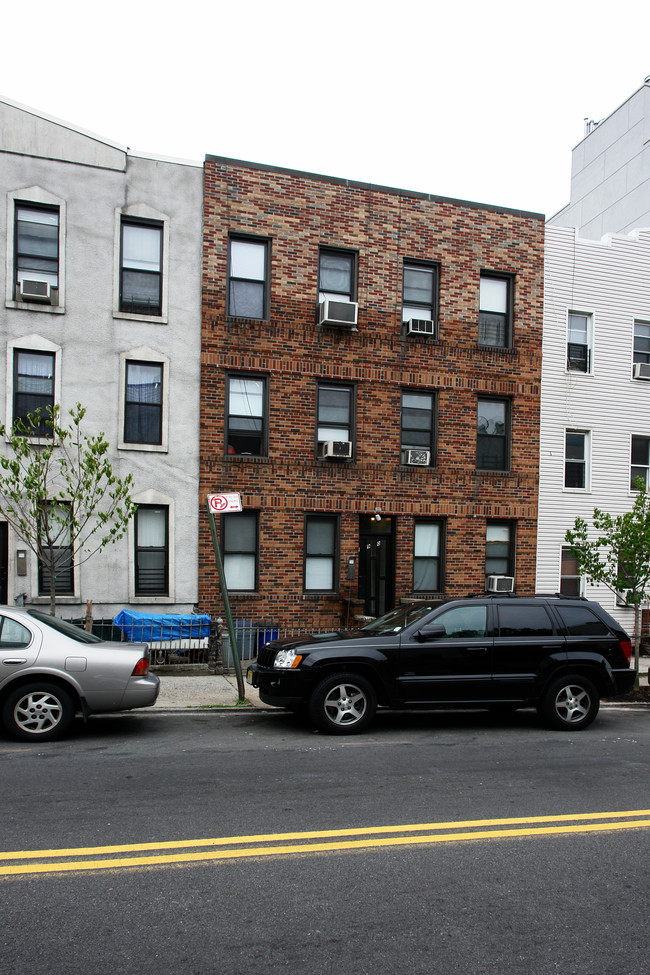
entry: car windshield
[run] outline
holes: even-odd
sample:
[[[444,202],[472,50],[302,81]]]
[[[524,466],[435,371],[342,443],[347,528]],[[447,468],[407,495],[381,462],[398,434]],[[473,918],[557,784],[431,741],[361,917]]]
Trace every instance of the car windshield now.
[[[386,634],[394,634],[399,633],[409,625],[431,612],[441,602],[429,602],[425,603],[417,603],[401,606],[362,627],[360,633]]]
[[[100,638],[93,634],[87,632],[74,624],[70,622],[36,610],[28,610],[29,614],[42,623],[78,642],[86,644],[103,642]]]

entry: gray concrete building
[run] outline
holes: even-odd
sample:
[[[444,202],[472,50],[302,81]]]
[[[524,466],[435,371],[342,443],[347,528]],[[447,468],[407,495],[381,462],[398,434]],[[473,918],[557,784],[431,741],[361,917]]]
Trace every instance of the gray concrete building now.
[[[585,136],[573,150],[570,203],[547,221],[550,226],[577,227],[582,237],[597,239],[608,233],[628,233],[640,227],[650,227],[650,76],[643,85],[609,116],[600,121],[585,120]]]
[[[37,406],[58,403],[65,414],[77,401],[87,408],[85,430],[106,435],[116,475],[133,474],[133,498],[140,505],[126,537],[80,565],[73,555],[70,571],[57,578],[57,605],[62,616],[84,616],[87,600],[92,600],[94,618],[109,618],[126,606],[145,612],[189,612],[197,600],[200,346],[201,337],[202,165],[138,155],[125,148],[6,99],[0,99],[0,242],[6,253],[0,263],[0,345],[6,357],[6,368],[0,371],[0,417],[7,426]],[[36,559],[0,519],[0,602],[49,603],[49,580],[42,578]]]

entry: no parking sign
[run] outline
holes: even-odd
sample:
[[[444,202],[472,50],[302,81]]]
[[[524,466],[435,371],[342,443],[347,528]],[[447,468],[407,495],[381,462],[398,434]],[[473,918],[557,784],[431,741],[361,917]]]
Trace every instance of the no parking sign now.
[[[208,495],[207,499],[209,512],[215,514],[220,514],[238,512],[242,512],[241,497],[239,493],[227,493],[225,494],[216,494]]]

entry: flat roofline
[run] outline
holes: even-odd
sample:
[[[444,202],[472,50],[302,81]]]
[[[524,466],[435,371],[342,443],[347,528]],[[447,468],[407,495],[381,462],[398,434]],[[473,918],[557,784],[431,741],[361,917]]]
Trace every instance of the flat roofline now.
[[[479,210],[484,210],[511,215],[523,218],[545,220],[545,214],[464,200],[409,190],[318,174],[277,166],[236,159],[228,157],[207,154],[204,161],[228,166],[232,166],[312,180],[356,189],[386,193],[402,197],[410,197],[430,202],[448,204]]]

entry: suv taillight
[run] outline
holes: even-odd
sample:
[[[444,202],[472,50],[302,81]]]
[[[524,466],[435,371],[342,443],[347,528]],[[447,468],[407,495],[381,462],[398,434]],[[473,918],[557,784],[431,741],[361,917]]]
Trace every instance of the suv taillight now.
[[[627,660],[629,664],[632,657],[632,646],[630,640],[620,640],[619,645]]]
[[[133,670],[131,675],[132,677],[145,676],[149,673],[149,661],[147,657],[143,657],[138,661]]]

